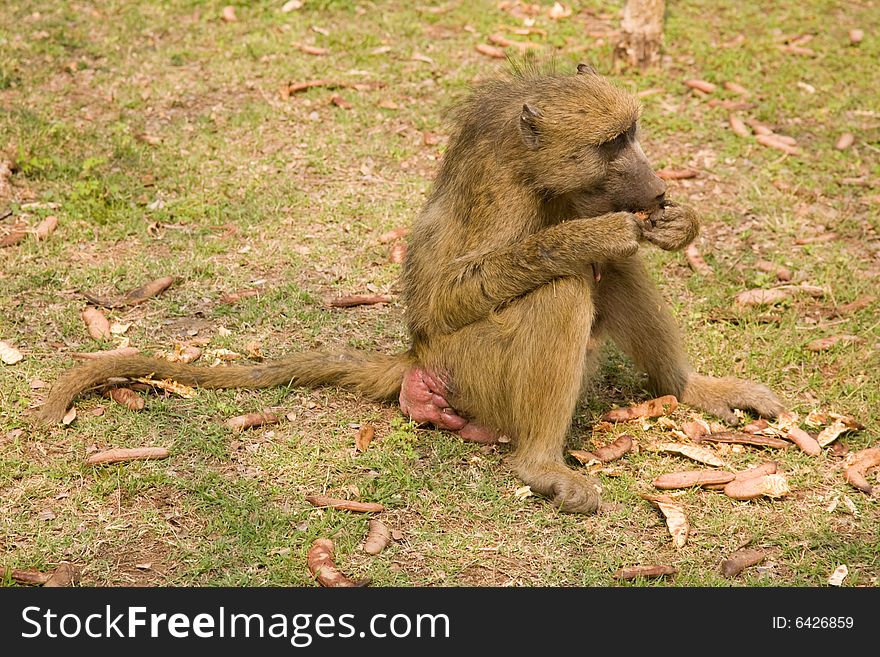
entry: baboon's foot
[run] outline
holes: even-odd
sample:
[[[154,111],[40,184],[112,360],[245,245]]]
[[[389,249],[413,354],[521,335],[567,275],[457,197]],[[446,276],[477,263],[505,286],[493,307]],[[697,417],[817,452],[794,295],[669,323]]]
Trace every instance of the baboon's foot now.
[[[477,424],[459,415],[450,405],[447,400],[447,386],[440,377],[420,367],[412,367],[404,374],[399,399],[401,410],[406,416],[419,423],[430,423],[438,428],[455,432],[464,440],[482,443],[495,443],[501,436],[499,432]]]
[[[517,472],[525,483],[529,485],[532,491],[550,498],[551,503],[563,512],[572,513],[595,514],[599,509],[600,503],[601,487],[598,481],[594,478],[581,475],[561,464],[551,464],[545,467],[524,469],[515,466]]]

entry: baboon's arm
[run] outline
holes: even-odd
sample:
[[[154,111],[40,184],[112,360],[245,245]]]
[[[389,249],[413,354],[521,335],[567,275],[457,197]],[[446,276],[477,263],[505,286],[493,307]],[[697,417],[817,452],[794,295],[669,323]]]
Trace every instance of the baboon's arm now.
[[[529,235],[519,241],[489,253],[476,256],[465,256],[450,263],[444,277],[449,285],[437,288],[431,303],[431,320],[443,327],[443,332],[451,332],[485,317],[505,304],[561,277],[592,275],[591,265],[629,256],[636,252],[641,235],[640,220],[629,212],[616,212],[585,219],[577,219],[557,224]]]

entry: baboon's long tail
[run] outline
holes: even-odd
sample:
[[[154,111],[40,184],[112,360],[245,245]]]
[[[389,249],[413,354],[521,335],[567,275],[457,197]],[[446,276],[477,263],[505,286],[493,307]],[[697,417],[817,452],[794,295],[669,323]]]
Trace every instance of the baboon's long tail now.
[[[208,388],[257,388],[285,385],[312,387],[327,385],[337,385],[349,388],[368,398],[376,400],[391,400],[398,396],[405,371],[411,362],[407,353],[393,355],[350,353],[303,352],[278,360],[250,366],[229,366],[212,368],[180,363],[140,356],[108,356],[76,366],[61,376],[52,388],[47,400],[35,416],[39,422],[54,423],[60,421],[75,398],[82,392],[105,383],[112,377],[168,379],[187,385]]]

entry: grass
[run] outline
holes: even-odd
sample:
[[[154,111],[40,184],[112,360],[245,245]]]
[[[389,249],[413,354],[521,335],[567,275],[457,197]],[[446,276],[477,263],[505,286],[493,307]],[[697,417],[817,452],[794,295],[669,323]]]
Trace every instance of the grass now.
[[[22,363],[0,367],[0,548],[4,566],[47,569],[63,559],[75,562],[90,585],[308,585],[305,552],[317,537],[333,537],[342,570],[380,585],[607,586],[619,566],[668,562],[680,569],[675,579],[634,585],[721,586],[821,586],[838,563],[850,567],[845,585],[876,586],[880,570],[878,502],[846,485],[839,456],[775,453],[795,492],[780,500],[737,502],[704,490],[683,493],[693,532],[685,548],[675,550],[658,513],[639,497],[659,473],[690,467],[644,448],[670,436],[658,423],[614,429],[632,433],[643,447],[600,476],[612,510],[595,517],[562,516],[541,499],[515,497],[520,484],[505,465],[506,447],[483,448],[403,421],[398,411],[334,389],[201,392],[192,400],[149,395],[145,412],[133,413],[98,396],[83,396],[73,425],[39,433],[27,423],[26,412],[46,395],[35,381],[51,381],[72,363],[68,353],[112,347],[89,339],[79,317],[85,291],[111,295],[167,274],[179,277],[178,284],[144,305],[110,311],[111,320],[132,324],[125,337],[148,353],[194,339],[243,353],[255,342],[267,358],[318,346],[398,351],[407,343],[400,304],[337,311],[323,303],[334,295],[372,290],[396,293],[399,270],[377,237],[391,228],[409,224],[423,202],[443,151],[443,110],[473,82],[504,67],[473,50],[500,26],[522,24],[489,2],[434,5],[309,0],[301,10],[281,14],[281,0],[235,3],[238,22],[221,22],[222,2],[63,2],[11,0],[0,14],[0,144],[18,160],[13,190],[0,204],[33,226],[48,214],[61,222],[51,239],[0,249],[0,337],[25,353]],[[699,247],[716,274],[708,279],[691,273],[680,253],[644,252],[684,328],[689,352],[700,371],[754,378],[773,386],[801,414],[817,407],[855,416],[868,428],[840,439],[852,451],[876,444],[880,422],[880,361],[876,304],[832,320],[827,309],[879,291],[880,91],[874,83],[880,40],[870,30],[874,9],[857,3],[723,3],[689,0],[669,5],[663,68],[619,75],[619,83],[633,90],[664,89],[643,99],[643,144],[656,167],[696,167],[700,177],[672,184],[671,192],[705,212]],[[616,29],[620,3],[574,2],[571,19],[536,19],[548,36],[527,36],[566,68],[585,60],[611,74],[611,38],[584,35]],[[681,84],[694,76],[720,84],[733,79],[752,91],[750,115],[799,140],[803,155],[788,158],[730,132],[725,109],[710,107]],[[591,426],[610,405],[642,400],[641,377],[611,348],[601,379],[576,416],[570,445],[591,447]],[[736,292],[774,283],[754,266],[760,258],[789,266],[799,281],[829,289],[826,299],[798,296],[774,309],[740,310],[731,302]],[[322,492],[384,503],[383,520],[403,536],[377,558],[361,551],[367,518],[308,506],[303,496]],[[95,447],[170,446],[171,459],[95,468],[81,465]],[[766,561],[732,581],[719,575],[719,561],[745,543],[767,549]],[[226,417],[270,407],[293,419],[233,436],[222,426]],[[283,84],[321,78],[373,85],[363,90],[318,88],[283,99]],[[863,341],[815,354],[804,349],[809,340],[836,334],[859,335]],[[811,34],[816,58],[785,54],[776,47],[793,34]],[[352,453],[358,424],[374,423],[377,439],[362,456]],[[738,469],[758,462],[768,455],[749,449],[722,453]],[[217,303],[228,292],[257,287],[262,293],[231,306]],[[833,241],[795,245],[821,229],[838,234]],[[854,147],[838,152],[833,143],[846,131],[856,134]],[[853,47],[846,33],[857,26],[867,30],[863,43]],[[827,507],[846,494],[859,513]],[[329,49],[323,57],[301,53],[298,42]],[[330,103],[335,93],[353,105],[349,111]],[[426,145],[425,131],[442,136],[439,144]],[[672,419],[686,420],[693,411],[681,408]]]

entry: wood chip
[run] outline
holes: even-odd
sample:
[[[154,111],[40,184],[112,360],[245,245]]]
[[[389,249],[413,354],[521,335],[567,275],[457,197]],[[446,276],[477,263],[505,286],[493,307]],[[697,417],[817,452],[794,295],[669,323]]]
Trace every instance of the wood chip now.
[[[123,347],[115,349],[92,352],[75,352],[70,354],[73,358],[81,360],[94,360],[111,357],[136,355],[141,351],[137,348],[133,347]]]
[[[880,447],[873,447],[856,452],[853,456],[852,464],[846,469],[845,474],[846,481],[861,491],[869,495],[873,495],[873,486],[867,481],[867,471],[872,468],[880,465]]]
[[[673,575],[679,571],[676,567],[667,565],[652,565],[648,566],[639,566],[623,567],[617,570],[613,576],[614,579],[627,580],[640,577],[647,578],[652,578]]]
[[[734,133],[742,137],[750,137],[751,133],[743,121],[735,114],[730,114],[728,118],[730,126]]]
[[[334,558],[335,546],[330,539],[322,538],[316,540],[309,549],[307,556],[307,565],[309,570],[321,586],[328,587],[356,587],[365,586],[370,580],[355,581],[345,575],[337,568]]]
[[[778,135],[762,135],[758,134],[755,138],[758,143],[767,147],[776,149],[791,155],[796,155],[800,153],[799,148],[784,141],[785,140],[780,140]]]
[[[700,91],[707,94],[714,92],[716,89],[716,85],[707,81],[699,79],[689,79],[683,83],[690,88]]]
[[[12,569],[7,571],[12,580],[21,585],[38,586],[44,585],[50,579],[51,574],[34,570],[20,569]]]
[[[817,339],[810,342],[805,346],[806,350],[814,352],[821,352],[830,350],[840,344],[858,344],[864,342],[864,338],[854,335],[836,335]]]
[[[754,435],[749,433],[729,432],[719,432],[717,433],[712,433],[702,436],[699,442],[718,443],[751,445],[751,446],[775,448],[776,449],[786,449],[791,447],[791,443],[785,440],[768,436]]]
[[[67,562],[61,562],[49,578],[43,585],[45,587],[70,587],[79,583],[80,579],[80,569],[73,565]]]
[[[372,519],[369,521],[368,532],[364,545],[364,551],[372,555],[377,555],[391,543],[392,539],[391,534],[387,526],[378,519]]]
[[[737,305],[749,307],[747,306],[775,305],[790,297],[790,290],[778,288],[764,289],[757,288],[741,292],[737,294],[734,300]]]
[[[654,479],[652,483],[657,489],[667,490],[689,488],[697,486],[725,484],[735,479],[734,473],[715,470],[693,470],[691,471],[682,471],[670,473],[665,473]]]
[[[721,572],[724,577],[735,577],[744,570],[761,562],[766,556],[766,552],[758,549],[742,549],[735,552],[722,562],[721,567]]]
[[[96,308],[88,306],[81,313],[81,317],[86,326],[89,335],[96,340],[110,340],[112,336],[110,329],[110,324],[103,312]]]
[[[225,294],[218,299],[218,303],[225,305],[232,305],[244,299],[260,296],[261,292],[259,289],[246,289],[226,294]]]
[[[713,275],[713,271],[700,253],[695,244],[691,243],[685,248],[684,253],[689,266],[695,272],[705,277],[709,277]]]
[[[393,297],[385,294],[374,294],[370,295],[352,295],[339,297],[330,301],[330,306],[340,308],[346,308],[364,305],[386,304],[393,302]]]
[[[335,498],[319,495],[311,495],[304,498],[311,504],[317,507],[330,507],[335,509],[346,510],[355,512],[370,513],[380,512],[384,510],[384,506],[378,503],[354,501]]]
[[[677,180],[694,178],[699,175],[697,171],[692,169],[662,169],[655,172],[658,177],[664,180]]]
[[[94,465],[115,463],[136,460],[158,460],[168,458],[170,454],[168,448],[156,447],[142,447],[138,448],[116,448],[94,453],[85,460],[86,465]]]
[[[140,411],[145,407],[145,400],[133,390],[125,387],[120,387],[111,389],[108,394],[113,401],[131,410]]]
[[[234,417],[226,420],[224,424],[230,429],[236,433],[240,433],[246,429],[277,423],[281,420],[278,415],[268,412],[255,412]]]
[[[838,150],[845,150],[852,146],[854,142],[855,136],[851,133],[843,133],[838,139],[834,147]]]
[[[602,417],[603,420],[611,422],[618,422],[627,421],[640,418],[651,418],[671,414],[677,408],[678,404],[677,400],[672,394],[654,399],[629,407],[614,409],[606,413]]]
[[[734,93],[745,96],[749,96],[750,92],[746,88],[739,84],[735,82],[731,81],[726,81],[723,85],[725,89]]]
[[[56,216],[50,215],[42,220],[36,227],[34,231],[34,235],[37,241],[41,241],[47,239],[56,229],[58,225],[58,220]]]
[[[477,52],[488,57],[500,59],[504,59],[506,56],[503,50],[494,46],[486,44],[478,44],[475,48]]]

